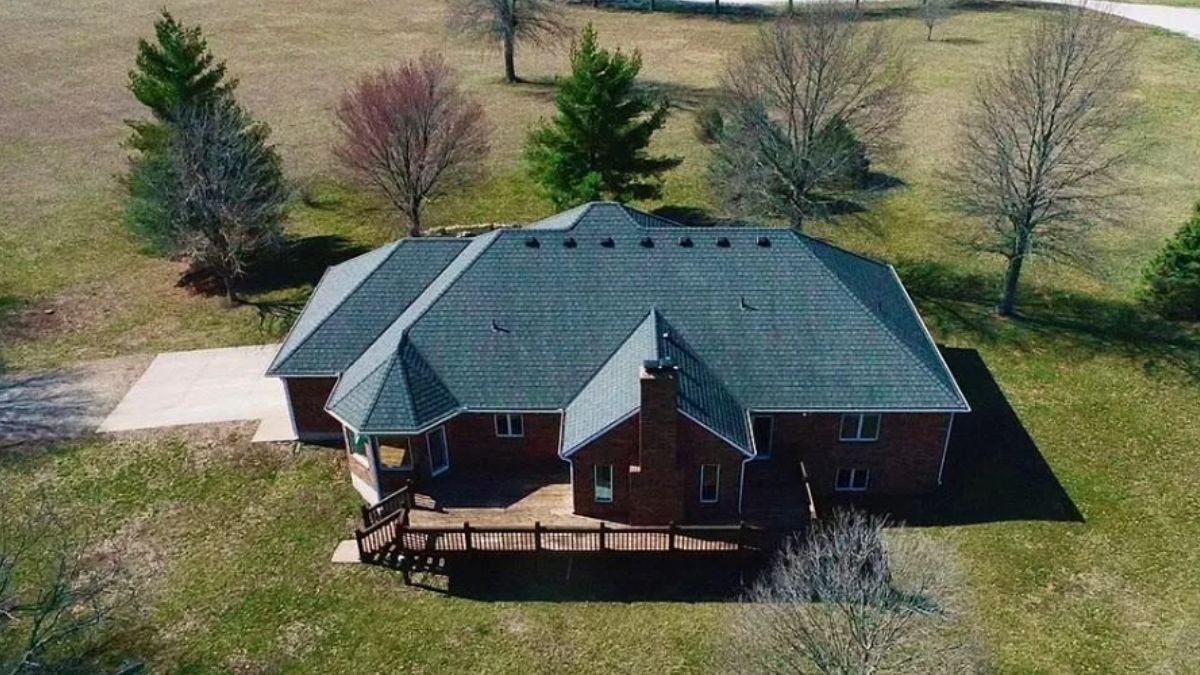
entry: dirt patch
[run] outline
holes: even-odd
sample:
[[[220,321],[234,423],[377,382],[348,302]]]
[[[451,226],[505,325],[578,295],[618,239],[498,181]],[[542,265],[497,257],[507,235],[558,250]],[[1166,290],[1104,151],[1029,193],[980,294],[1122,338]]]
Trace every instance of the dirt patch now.
[[[100,295],[69,293],[27,306],[17,306],[0,316],[0,343],[11,344],[53,339],[84,332],[94,327],[105,313]]]

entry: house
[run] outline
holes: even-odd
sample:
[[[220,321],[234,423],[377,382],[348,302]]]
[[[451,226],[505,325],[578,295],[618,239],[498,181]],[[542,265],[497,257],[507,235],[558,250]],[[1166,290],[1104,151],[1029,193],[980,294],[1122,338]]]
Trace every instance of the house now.
[[[937,489],[955,415],[970,409],[893,268],[789,230],[745,227],[688,227],[615,203],[591,203],[518,229],[498,230],[472,237],[404,239],[328,269],[274,360],[268,374],[283,379],[296,430],[303,440],[345,441],[353,485],[372,504],[410,478],[429,483],[569,471],[571,509],[578,515],[626,524],[717,523],[788,511],[814,494],[919,495]]]

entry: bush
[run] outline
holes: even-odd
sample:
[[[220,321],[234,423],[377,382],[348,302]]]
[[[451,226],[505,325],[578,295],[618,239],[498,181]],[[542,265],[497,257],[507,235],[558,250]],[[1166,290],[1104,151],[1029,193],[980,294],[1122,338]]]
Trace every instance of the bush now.
[[[824,187],[836,187],[841,189],[852,190],[865,187],[869,173],[870,163],[865,144],[861,142],[842,117],[834,117],[826,125],[820,136],[819,147],[825,148],[825,154],[841,163]]]
[[[1142,297],[1152,309],[1167,318],[1195,321],[1200,319],[1200,204],[1197,204],[1191,218],[1167,243],[1164,249],[1147,267],[1144,273],[1145,287]]]
[[[694,130],[697,140],[705,144],[714,144],[718,142],[724,130],[724,118],[719,105],[716,101],[709,101],[704,103],[696,113]]]

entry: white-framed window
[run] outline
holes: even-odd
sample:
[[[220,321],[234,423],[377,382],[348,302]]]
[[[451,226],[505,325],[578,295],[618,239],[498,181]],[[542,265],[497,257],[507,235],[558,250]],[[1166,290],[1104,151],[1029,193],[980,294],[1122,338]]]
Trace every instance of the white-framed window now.
[[[878,440],[881,426],[881,414],[874,414],[859,413],[855,414],[843,414],[840,423],[839,440],[845,442],[866,442]]]
[[[752,418],[752,428],[755,446],[758,459],[769,459],[772,453],[773,435],[773,417],[769,415],[754,415]]]
[[[523,420],[522,414],[504,413],[494,415],[495,422],[496,436],[503,438],[510,438],[521,437],[524,435]]]
[[[611,503],[613,500],[613,465],[594,465],[594,497],[596,502],[601,503]]]
[[[835,483],[835,491],[844,492],[861,492],[867,490],[869,483],[869,470],[864,468],[838,468]]]
[[[371,444],[370,437],[365,435],[359,434],[352,430],[346,429],[347,442],[347,446],[353,458],[365,465],[369,464],[369,457]]]
[[[720,478],[720,466],[717,464],[703,464],[700,468],[700,503],[715,503],[719,501]]]

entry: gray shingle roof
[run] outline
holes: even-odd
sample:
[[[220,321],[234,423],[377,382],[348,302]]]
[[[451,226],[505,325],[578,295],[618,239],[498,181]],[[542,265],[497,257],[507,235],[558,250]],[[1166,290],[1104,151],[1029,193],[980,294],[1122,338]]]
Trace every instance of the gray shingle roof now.
[[[322,348],[338,354],[357,350],[361,355],[345,368],[331,400],[331,411],[366,432],[414,431],[455,410],[566,410],[564,446],[583,439],[628,409],[630,390],[635,397],[647,320],[652,317],[671,338],[653,347],[674,356],[681,369],[681,409],[737,445],[749,448],[748,411],[966,410],[966,404],[891,267],[787,230],[743,227],[689,228],[615,204],[597,202],[519,229],[491,232],[468,241],[450,240],[461,247],[450,263],[435,255],[437,245],[425,249],[435,261],[407,266],[438,270],[422,291],[374,301],[395,305],[379,313],[394,317],[367,346],[335,344]],[[315,296],[299,323],[312,324],[311,312],[328,314],[329,297]],[[310,330],[314,344],[326,340]],[[618,381],[632,372],[629,386]]]
[[[387,245],[330,268],[322,278],[304,311],[297,321],[268,370],[269,375],[292,376],[339,374],[347,369],[364,351],[468,244],[468,239],[407,239]]]

